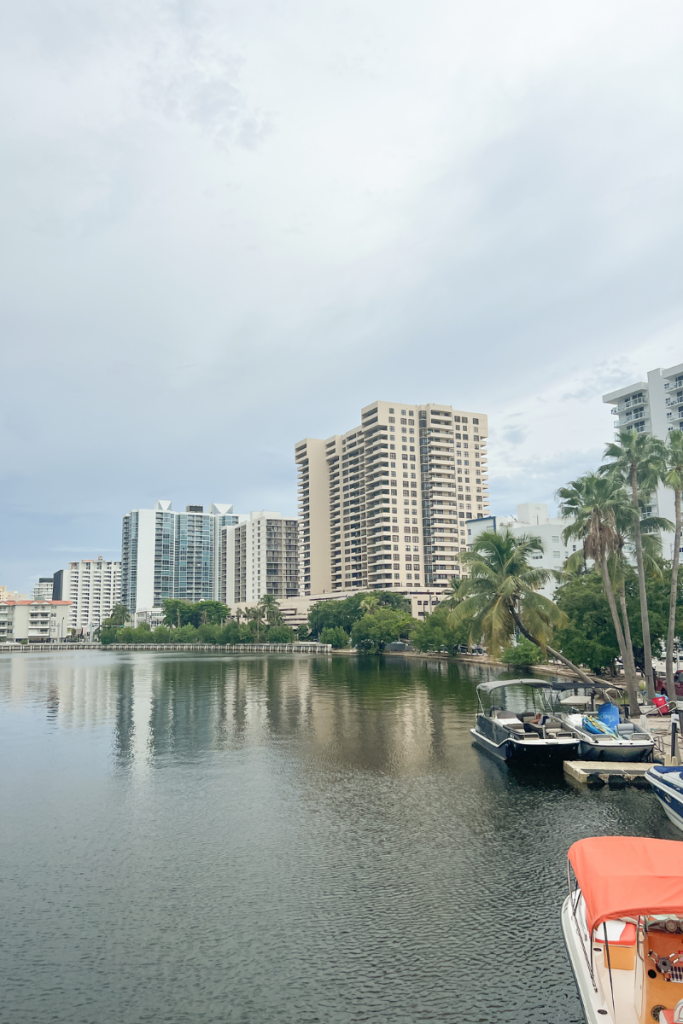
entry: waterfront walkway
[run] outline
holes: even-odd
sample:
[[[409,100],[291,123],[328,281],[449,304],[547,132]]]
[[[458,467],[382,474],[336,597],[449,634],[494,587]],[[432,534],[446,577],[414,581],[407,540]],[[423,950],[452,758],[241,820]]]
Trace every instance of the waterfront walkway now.
[[[330,654],[332,649],[330,644],[301,642],[288,644],[238,644],[234,645],[200,644],[113,644],[104,645],[93,643],[51,643],[7,644],[0,646],[0,653],[54,653],[82,651],[148,651],[199,652],[259,653]]]

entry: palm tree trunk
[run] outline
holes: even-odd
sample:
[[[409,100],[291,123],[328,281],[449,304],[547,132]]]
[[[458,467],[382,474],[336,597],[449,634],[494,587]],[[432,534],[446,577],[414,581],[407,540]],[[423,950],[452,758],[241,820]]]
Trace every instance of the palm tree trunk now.
[[[640,513],[638,499],[637,473],[634,465],[631,474],[632,498],[634,509],[634,529],[641,615],[647,695],[651,702],[655,695],[650,629],[644,569],[644,564],[640,526]]]
[[[633,652],[632,640],[630,630],[630,626],[626,601],[625,584],[622,579],[619,592],[620,604],[624,629],[624,636],[626,651],[628,658],[628,670],[624,663],[624,673],[626,678],[632,678],[634,682],[634,691],[637,705],[639,688],[637,680],[637,674]],[[629,701],[631,701],[631,690],[629,687]],[[637,710],[631,713],[638,714]]]
[[[670,701],[676,699],[673,665],[673,649],[678,591],[678,574],[680,558],[681,524],[681,492],[677,490],[674,492],[675,504],[675,525],[674,548],[672,563],[672,571],[666,653],[666,683]]]
[[[633,716],[639,714],[638,691],[632,647],[627,647],[615,599],[608,567],[607,559],[604,555],[601,559],[601,567],[603,583],[612,617],[618,644],[620,650],[629,700],[629,713]]]
[[[545,647],[539,641],[522,623],[517,612],[513,607],[512,614],[519,631],[531,642],[537,646],[542,650],[544,649],[574,672],[582,681],[588,684],[593,685],[595,681],[582,670],[563,655],[546,644]]]

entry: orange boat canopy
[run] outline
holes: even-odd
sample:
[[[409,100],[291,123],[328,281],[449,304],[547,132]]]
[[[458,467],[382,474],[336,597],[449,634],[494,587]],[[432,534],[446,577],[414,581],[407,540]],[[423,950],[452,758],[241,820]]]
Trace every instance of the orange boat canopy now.
[[[580,840],[571,846],[568,856],[585,901],[587,922],[591,931],[606,920],[667,913],[683,917],[683,842],[635,837],[606,836]]]

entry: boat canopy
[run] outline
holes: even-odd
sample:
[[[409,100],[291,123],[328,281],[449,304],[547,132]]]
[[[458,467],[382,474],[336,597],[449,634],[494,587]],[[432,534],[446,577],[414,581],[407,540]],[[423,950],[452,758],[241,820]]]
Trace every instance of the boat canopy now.
[[[568,856],[585,902],[587,924],[591,931],[607,920],[648,915],[667,914],[683,916],[683,843],[678,841],[633,837],[606,836],[579,840],[570,847]]]
[[[596,682],[589,684],[580,681],[568,680],[540,680],[536,678],[520,678],[505,680],[497,680],[481,683],[477,687],[477,691],[490,693],[499,688],[522,684],[538,688],[558,690],[558,691],[604,689],[621,689],[618,684],[602,682]]]

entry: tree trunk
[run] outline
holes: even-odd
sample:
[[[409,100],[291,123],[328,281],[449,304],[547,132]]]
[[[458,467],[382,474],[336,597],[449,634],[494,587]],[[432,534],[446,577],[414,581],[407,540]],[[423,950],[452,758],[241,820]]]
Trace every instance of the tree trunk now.
[[[631,473],[632,501],[634,508],[634,531],[638,579],[644,652],[644,659],[647,695],[650,702],[654,699],[655,693],[649,620],[645,580],[642,540],[640,529],[640,513],[638,501],[637,470],[633,465]]]
[[[628,659],[628,667],[624,663],[624,670],[627,681],[627,686],[629,693],[629,701],[631,705],[631,689],[628,683],[628,679],[632,677],[634,684],[633,693],[634,691],[637,705],[639,688],[637,678],[637,674],[633,652],[632,642],[626,602],[625,585],[622,580],[619,592],[621,610],[624,628],[624,636],[626,651]],[[639,711],[630,711],[631,714],[637,714]]]
[[[632,716],[639,715],[638,692],[632,648],[627,648],[608,569],[607,559],[604,554],[601,560],[601,567],[603,583],[612,617],[623,666],[625,679],[629,698],[629,711]]]
[[[678,574],[680,558],[681,524],[681,492],[677,490],[674,492],[675,502],[675,526],[674,549],[672,563],[672,571],[666,653],[666,683],[669,700],[676,700],[676,696],[673,666],[673,646],[674,642],[678,584]]]
[[[556,651],[546,644],[544,649],[569,668],[584,682],[591,685],[595,685],[595,681],[582,670],[559,652]],[[544,646],[529,631],[522,623],[519,618],[517,611],[512,608],[512,615],[521,633],[531,642],[543,650]]]

